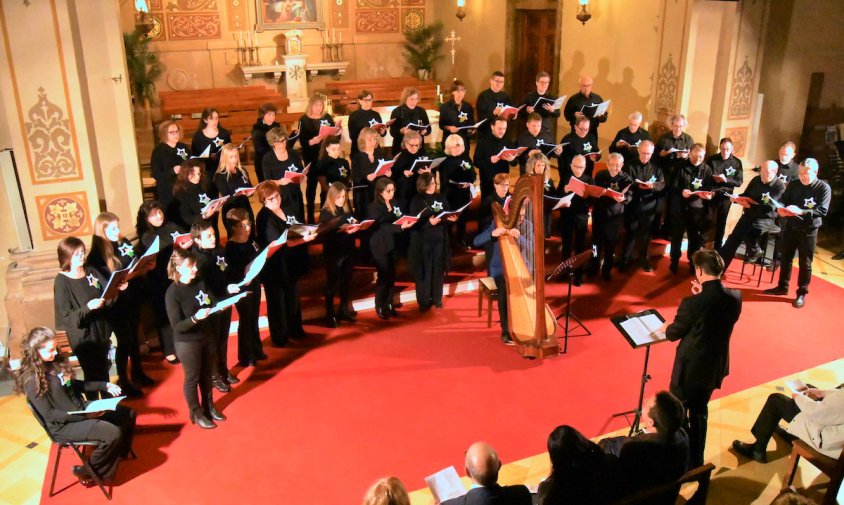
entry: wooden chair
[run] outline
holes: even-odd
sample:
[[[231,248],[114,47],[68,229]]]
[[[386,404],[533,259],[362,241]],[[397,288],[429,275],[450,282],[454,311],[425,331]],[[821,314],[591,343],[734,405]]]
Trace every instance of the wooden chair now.
[[[789,460],[788,471],[783,480],[782,490],[785,491],[791,488],[798,466],[801,457],[813,465],[830,478],[822,505],[835,505],[837,496],[844,474],[844,448],[837,459],[820,453],[805,442],[799,439],[795,439],[792,443],[792,449]]]
[[[714,464],[708,463],[699,467],[690,470],[680,477],[677,481],[641,490],[613,503],[613,505],[646,505],[652,503],[656,499],[664,496],[668,493],[674,492],[679,495],[679,491],[682,485],[695,482],[698,482],[698,488],[687,503],[697,505],[702,505],[706,503],[707,495],[712,472],[715,468]]]
[[[49,491],[49,497],[54,496],[54,488],[60,460],[63,449],[70,448],[74,451],[81,461],[84,468],[94,481],[109,501],[112,498],[111,487],[107,490],[101,478],[89,463],[89,457],[86,455],[85,448],[95,448],[100,445],[100,441],[74,441],[60,440],[54,437],[48,429],[44,419],[31,402],[27,399],[27,405],[35,417],[50,439],[58,448],[56,459],[52,473],[51,483]]]
[[[478,317],[482,316],[483,300],[485,296],[487,299],[487,328],[491,327],[492,323],[493,305],[493,300],[498,298],[498,290],[495,282],[492,277],[484,277],[479,280],[478,299]]]

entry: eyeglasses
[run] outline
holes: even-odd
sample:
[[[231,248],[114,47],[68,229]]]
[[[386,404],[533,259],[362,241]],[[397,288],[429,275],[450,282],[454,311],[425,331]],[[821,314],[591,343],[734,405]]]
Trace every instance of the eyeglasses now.
[[[276,194],[275,194],[266,198],[265,197],[265,202],[271,202],[280,201],[280,195]]]
[[[421,144],[417,143],[409,143],[405,145],[409,148],[414,147],[416,148],[421,147]]]
[[[358,99],[361,101],[369,102],[373,101],[373,98],[371,97],[367,97],[369,98],[364,98]]]

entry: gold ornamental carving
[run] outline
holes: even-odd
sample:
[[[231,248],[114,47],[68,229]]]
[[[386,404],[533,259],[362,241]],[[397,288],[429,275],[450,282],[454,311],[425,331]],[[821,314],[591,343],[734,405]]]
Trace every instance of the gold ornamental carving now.
[[[28,110],[25,123],[26,133],[34,161],[33,173],[34,183],[43,182],[51,182],[69,179],[78,179],[81,175],[78,170],[78,166],[72,150],[73,139],[69,120],[65,116],[65,112],[57,105],[49,101],[45,89],[41,86],[38,90],[38,102]]]

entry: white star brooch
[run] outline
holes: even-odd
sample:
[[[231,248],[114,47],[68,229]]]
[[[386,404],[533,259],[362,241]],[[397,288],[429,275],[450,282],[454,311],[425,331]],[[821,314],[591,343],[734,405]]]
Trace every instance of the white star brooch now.
[[[200,289],[198,293],[195,297],[199,305],[199,306],[210,305],[210,299],[208,295],[201,290]]]

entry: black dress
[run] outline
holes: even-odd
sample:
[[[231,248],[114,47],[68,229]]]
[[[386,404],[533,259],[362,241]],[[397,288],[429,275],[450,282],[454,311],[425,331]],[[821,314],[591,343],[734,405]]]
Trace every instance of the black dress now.
[[[368,218],[375,221],[370,229],[371,233],[369,241],[370,251],[378,273],[376,285],[375,304],[377,308],[386,309],[391,306],[395,277],[396,260],[395,243],[395,235],[401,232],[401,228],[393,223],[401,216],[401,210],[394,205],[390,211],[385,203],[375,200],[369,207]]]
[[[240,300],[236,305],[238,316],[238,360],[241,365],[249,364],[265,357],[262,346],[259,330],[259,318],[261,295],[260,280],[256,278],[252,282],[241,288],[241,292],[251,293]],[[259,252],[258,243],[250,239],[245,242],[239,243],[232,240],[227,241],[225,249],[225,256],[228,267],[226,271],[227,283],[240,283],[244,278],[247,266],[256,258]]]
[[[259,183],[265,179],[264,172],[262,168],[263,157],[272,150],[272,146],[268,142],[266,134],[272,129],[280,126],[279,122],[274,122],[268,125],[263,122],[263,118],[259,118],[253,126],[251,133],[251,138],[255,153],[254,158],[254,166],[257,178]]]
[[[180,166],[191,154],[189,146],[181,142],[177,143],[175,147],[171,147],[167,144],[163,142],[157,145],[153,150],[150,161],[152,177],[156,180],[156,198],[161,204],[168,219],[173,219],[173,188],[177,174],[173,170],[175,166]]]
[[[416,193],[416,181],[420,175],[415,169],[409,177],[404,172],[412,168],[414,161],[425,157],[421,150],[415,154],[413,154],[406,150],[402,149],[399,154],[398,158],[392,168],[392,179],[395,184],[395,198],[393,204],[400,207],[404,211],[410,201]]]
[[[203,249],[194,242],[193,250],[196,255],[198,275],[205,283],[216,300],[222,300],[230,296],[227,290],[227,272],[229,268],[224,251],[219,245],[211,249]],[[209,318],[213,325],[213,343],[215,347],[216,365],[213,371],[213,375],[225,379],[229,376],[227,362],[228,339],[232,313],[230,308],[216,313]]]
[[[430,121],[424,108],[417,106],[412,109],[403,104],[394,109],[390,118],[395,120],[390,126],[390,132],[393,139],[392,146],[392,153],[394,156],[402,150],[402,143],[404,136],[400,130],[411,124],[425,125],[426,128],[414,128],[423,138],[423,146],[420,146],[420,153],[424,152],[424,137],[431,133]]]
[[[219,125],[217,135],[213,138],[206,137],[202,130],[195,131],[192,139],[191,148],[193,155],[199,156],[204,152],[206,148],[209,148],[209,158],[199,158],[205,165],[206,175],[208,180],[212,180],[213,176],[219,165],[219,154],[223,146],[232,142],[230,132]],[[214,191],[215,187],[210,190]]]
[[[201,184],[193,184],[188,181],[182,190],[177,189],[174,196],[176,215],[175,223],[185,230],[189,230],[193,223],[194,223],[202,218],[202,210],[213,198],[210,191]]]
[[[108,382],[111,363],[109,359],[110,339],[112,329],[109,319],[109,308],[106,304],[98,309],[91,310],[86,306],[90,300],[101,297],[107,281],[95,268],[84,267],[85,276],[79,279],[73,279],[61,273],[57,274],[54,283],[54,306],[56,329],[66,331],[73,352],[77,357],[86,380]]]
[[[350,156],[354,156],[358,151],[358,140],[360,133],[363,129],[384,122],[379,113],[371,109],[367,110],[359,109],[352,112],[349,116],[348,123],[348,127],[351,144]],[[382,136],[386,136],[386,128]]]
[[[467,150],[459,156],[448,156],[439,167],[440,171],[440,185],[441,191],[451,209],[458,209],[469,203],[472,199],[472,191],[468,188],[460,187],[461,183],[474,184],[477,175]],[[468,208],[459,215],[456,224],[457,240],[468,243],[466,235],[466,224],[468,220]]]
[[[439,109],[440,115],[439,127],[443,130],[442,147],[445,150],[445,142],[448,136],[452,134],[446,129],[447,125],[459,128],[474,125],[475,121],[474,111],[472,105],[464,101],[459,104],[455,103],[453,99],[442,104]],[[473,135],[467,127],[458,131],[456,134],[463,138],[466,152],[468,152],[471,139]]]
[[[351,188],[351,172],[348,161],[344,158],[334,158],[327,156],[319,161],[319,172],[326,177],[326,180],[329,185],[335,182],[342,182],[347,188]]]
[[[315,208],[316,190],[318,185],[319,177],[323,175],[319,171],[317,166],[320,144],[310,145],[309,142],[318,135],[321,126],[335,126],[334,120],[326,113],[322,118],[318,119],[309,118],[307,115],[303,115],[300,119],[297,139],[300,144],[302,156],[305,165],[311,164],[311,166],[307,175],[306,194],[306,210],[307,220],[310,224],[315,222]],[[324,194],[321,194],[321,201],[324,200]]]
[[[372,201],[374,196],[374,190],[376,178],[371,181],[366,177],[375,171],[380,160],[387,159],[380,147],[376,147],[373,153],[373,159],[370,161],[368,153],[360,151],[356,152],[351,158],[351,175],[353,187],[353,196],[355,213],[357,218],[361,220],[366,218],[367,208]]]
[[[323,229],[322,237],[323,243],[323,253],[326,270],[325,300],[327,317],[335,315],[333,302],[335,294],[339,295],[341,313],[347,314],[350,310],[350,285],[353,271],[355,251],[355,236],[339,229],[343,224],[352,223],[357,221],[351,213],[339,208],[332,214],[328,208],[323,208],[320,217],[320,224]]]
[[[284,160],[279,160],[274,150],[265,155],[263,163],[263,167],[265,180],[273,180],[277,181],[284,178],[286,172],[297,172],[301,173],[304,169],[300,156],[295,152],[288,151],[288,157]],[[300,183],[292,183],[285,185],[279,185],[279,189],[282,199],[282,207],[286,215],[293,216],[302,224],[305,220],[304,215],[305,211],[304,206],[304,200]],[[313,165],[311,169],[317,169]]]
[[[417,194],[411,202],[409,211],[411,215],[416,215],[425,210],[422,217],[411,229],[411,234],[408,260],[416,285],[416,295],[420,310],[424,310],[433,305],[438,307],[442,305],[443,284],[449,258],[448,252],[447,227],[447,222],[444,218],[436,225],[431,225],[430,218],[445,210],[450,210],[448,203],[440,194]]]
[[[157,330],[161,341],[162,351],[165,356],[176,355],[173,343],[173,332],[168,320],[164,300],[167,289],[172,282],[167,275],[167,265],[173,250],[174,235],[184,233],[183,229],[171,222],[165,222],[161,227],[148,229],[141,237],[139,251],[141,255],[149,248],[157,236],[159,240],[159,252],[157,256],[155,268],[147,273],[143,280],[143,290],[145,298],[150,301],[155,317],[153,324]]]
[[[229,196],[222,208],[221,216],[225,219],[226,214],[230,209],[237,208],[244,209],[249,217],[250,223],[254,228],[254,215],[250,201],[248,196],[244,195],[233,196],[238,188],[252,187],[248,175],[244,170],[234,174],[226,173],[216,173],[214,177],[214,183],[220,196]]]

